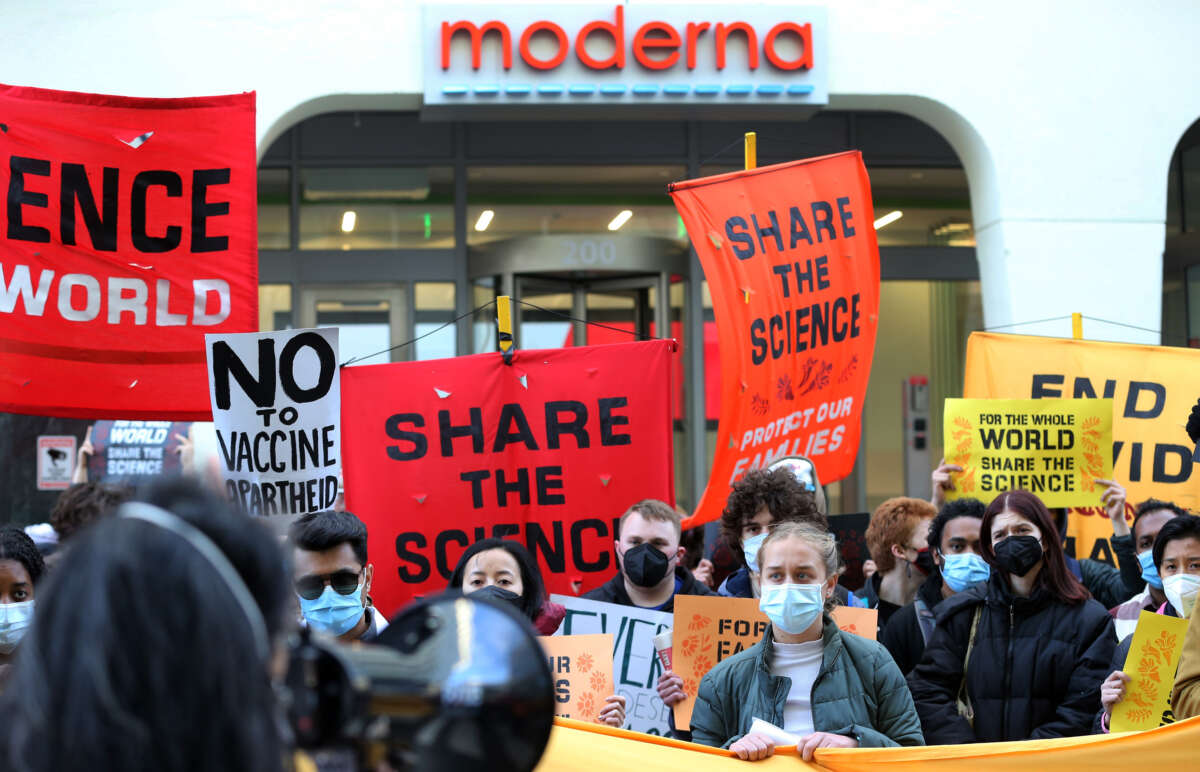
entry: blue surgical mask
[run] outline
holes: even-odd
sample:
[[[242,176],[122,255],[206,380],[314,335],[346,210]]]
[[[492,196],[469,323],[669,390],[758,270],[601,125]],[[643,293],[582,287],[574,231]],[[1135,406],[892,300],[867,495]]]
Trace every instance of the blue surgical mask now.
[[[954,592],[960,592],[973,585],[987,580],[990,576],[990,567],[979,555],[969,552],[944,555],[941,573],[944,581]]]
[[[332,586],[326,586],[320,597],[313,600],[298,598],[302,613],[309,626],[314,630],[334,636],[340,636],[354,627],[365,612],[362,600],[363,585],[360,583],[355,591],[349,595],[343,595],[335,591]]]
[[[807,630],[821,614],[824,607],[824,598],[822,592],[823,584],[762,584],[760,588],[761,594],[759,608],[778,628],[790,634],[798,634]]]
[[[0,603],[0,654],[11,654],[23,638],[32,622],[35,608],[35,600],[13,603]]]
[[[1138,553],[1137,557],[1141,568],[1141,577],[1145,580],[1148,585],[1157,589],[1163,589],[1163,583],[1158,573],[1157,567],[1154,563],[1153,558],[1153,549]]]
[[[759,551],[768,534],[766,530],[757,535],[743,541],[742,545],[745,562],[750,571],[758,572],[757,556]]]

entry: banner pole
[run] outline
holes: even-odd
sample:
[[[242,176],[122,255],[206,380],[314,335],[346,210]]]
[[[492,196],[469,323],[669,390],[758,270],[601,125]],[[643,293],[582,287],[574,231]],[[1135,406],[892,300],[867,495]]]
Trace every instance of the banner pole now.
[[[1072,313],[1072,328],[1073,338],[1077,340],[1083,340],[1082,319],[1082,315],[1079,311]]]
[[[505,364],[511,364],[513,353],[514,340],[512,330],[511,300],[509,295],[499,295],[496,300],[497,306],[498,342]]]
[[[751,170],[757,168],[756,139],[756,132],[747,132],[744,136],[744,166],[745,170]]]

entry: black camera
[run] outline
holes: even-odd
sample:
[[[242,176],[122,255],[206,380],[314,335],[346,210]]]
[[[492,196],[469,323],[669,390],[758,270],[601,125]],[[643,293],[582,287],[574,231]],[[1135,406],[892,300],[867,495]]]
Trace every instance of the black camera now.
[[[311,755],[322,772],[392,769],[449,770],[476,769],[522,772],[535,768],[548,740],[554,716],[551,674],[541,647],[527,621],[506,604],[460,596],[446,596],[417,602],[402,610],[372,645],[343,645],[303,630],[292,648],[284,698],[297,745]]]

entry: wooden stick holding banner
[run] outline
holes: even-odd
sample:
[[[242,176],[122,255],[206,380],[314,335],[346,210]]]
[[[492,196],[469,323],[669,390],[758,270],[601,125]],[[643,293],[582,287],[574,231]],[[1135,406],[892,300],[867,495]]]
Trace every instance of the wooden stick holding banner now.
[[[497,309],[498,343],[503,356],[503,360],[506,365],[512,365],[514,343],[510,296],[500,294],[497,298]]]
[[[747,132],[744,136],[744,166],[745,170],[751,170],[757,168],[756,137],[756,132]]]

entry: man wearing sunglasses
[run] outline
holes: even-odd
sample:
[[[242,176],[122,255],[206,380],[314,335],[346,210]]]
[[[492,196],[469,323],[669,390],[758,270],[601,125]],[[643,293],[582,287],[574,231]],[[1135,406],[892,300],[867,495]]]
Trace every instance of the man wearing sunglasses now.
[[[371,607],[369,595],[374,568],[367,560],[367,528],[354,514],[344,511],[325,511],[302,516],[291,526],[289,536],[293,549],[294,587],[305,622],[313,630],[336,637],[343,642],[371,642],[388,626],[386,620]]]

